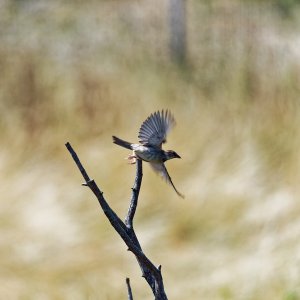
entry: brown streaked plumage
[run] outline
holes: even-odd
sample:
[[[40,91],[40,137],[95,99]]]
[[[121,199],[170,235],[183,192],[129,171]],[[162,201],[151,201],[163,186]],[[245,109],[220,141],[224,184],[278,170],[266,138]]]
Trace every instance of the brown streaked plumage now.
[[[175,126],[176,122],[170,111],[166,110],[167,111],[161,110],[163,111],[158,111],[152,114],[143,122],[139,131],[139,144],[131,143],[123,140],[114,136],[113,137],[113,142],[122,147],[133,150],[133,154],[128,157],[131,164],[135,163],[137,158],[148,162],[155,172],[159,174],[167,183],[171,184],[175,191],[180,197],[184,197],[175,187],[169,174],[164,164],[168,160],[175,158],[181,158],[174,150],[162,150],[162,144],[166,142],[167,135],[171,129]]]

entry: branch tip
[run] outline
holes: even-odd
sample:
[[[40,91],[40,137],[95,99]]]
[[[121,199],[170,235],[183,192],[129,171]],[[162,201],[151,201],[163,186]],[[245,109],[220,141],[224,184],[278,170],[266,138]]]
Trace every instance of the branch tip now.
[[[130,279],[128,278],[126,278],[126,282],[128,294],[128,298],[129,300],[133,300],[132,290],[130,284]]]
[[[133,221],[138,203],[139,192],[140,190],[142,179],[142,161],[137,161],[136,168],[136,176],[134,182],[132,189],[131,187],[132,193],[130,203],[128,210],[127,215],[125,219],[125,223],[128,228],[133,228]]]

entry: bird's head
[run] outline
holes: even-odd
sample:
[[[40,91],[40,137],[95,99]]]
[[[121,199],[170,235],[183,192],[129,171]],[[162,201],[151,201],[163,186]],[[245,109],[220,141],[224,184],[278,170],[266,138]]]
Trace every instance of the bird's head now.
[[[181,158],[175,151],[171,150],[167,150],[166,152],[165,150],[166,160],[169,160],[175,158]]]

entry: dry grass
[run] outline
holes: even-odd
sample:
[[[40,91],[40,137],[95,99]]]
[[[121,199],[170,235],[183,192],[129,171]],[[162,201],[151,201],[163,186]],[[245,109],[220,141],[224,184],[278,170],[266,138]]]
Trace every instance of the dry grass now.
[[[123,159],[127,153],[110,142],[113,134],[134,141],[138,126],[150,112],[163,108],[171,108],[179,125],[171,135],[167,147],[175,149],[183,157],[182,161],[169,162],[168,167],[176,184],[186,195],[184,202],[146,166],[136,225],[143,247],[156,264],[162,263],[167,293],[171,299],[276,299],[293,300],[300,299],[299,212],[300,148],[299,55],[297,48],[297,19],[282,18],[272,5],[257,3],[212,2],[208,6],[192,0],[188,2],[189,61],[185,68],[174,67],[167,56],[167,1],[77,1],[71,4],[59,0],[32,2],[4,1],[0,6],[0,138],[2,147],[0,153],[1,206],[0,221],[0,296],[7,299],[124,299],[126,295],[125,277],[130,275],[135,297],[139,299],[151,299],[150,291],[141,278],[137,264],[104,218],[90,192],[80,186],[81,178],[63,145],[69,140],[77,151],[91,176],[98,182],[112,206],[123,216],[126,212],[134,171]]]

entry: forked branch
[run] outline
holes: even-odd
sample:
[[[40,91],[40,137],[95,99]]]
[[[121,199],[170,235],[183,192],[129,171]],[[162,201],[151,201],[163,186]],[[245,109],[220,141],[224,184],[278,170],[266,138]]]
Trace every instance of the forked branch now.
[[[103,193],[99,188],[94,180],[89,178],[77,155],[70,144],[66,142],[66,146],[72,157],[83,177],[85,181],[84,185],[89,187],[96,197],[103,211],[111,224],[123,240],[127,246],[129,251],[133,252],[138,262],[142,272],[142,276],[144,277],[151,288],[156,300],[168,300],[164,290],[163,279],[161,273],[161,266],[157,267],[153,264],[143,252],[133,227],[133,221],[137,207],[140,188],[142,180],[142,161],[137,159],[136,168],[136,176],[132,190],[132,194],[127,214],[124,223],[112,209],[104,198]],[[129,293],[129,287],[131,298],[128,299],[133,299],[129,281],[126,281],[128,289],[128,295]]]

